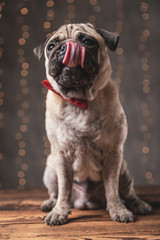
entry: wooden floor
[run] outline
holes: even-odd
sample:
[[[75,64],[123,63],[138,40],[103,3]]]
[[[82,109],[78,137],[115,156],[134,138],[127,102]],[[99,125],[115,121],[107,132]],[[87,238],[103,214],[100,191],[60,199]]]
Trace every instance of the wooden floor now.
[[[153,207],[153,215],[147,216],[138,216],[136,222],[132,223],[121,223],[113,222],[105,210],[86,211],[81,211],[73,209],[72,213],[69,217],[69,222],[62,226],[56,226],[50,227],[45,225],[43,221],[45,214],[38,209],[42,201],[47,198],[47,194],[46,190],[25,190],[21,191],[15,190],[0,190],[0,239],[25,240],[25,239],[38,240],[51,239],[64,240],[88,240],[119,239],[160,239],[160,187],[155,187],[143,188],[141,187],[137,188],[137,192],[141,198],[149,202]]]

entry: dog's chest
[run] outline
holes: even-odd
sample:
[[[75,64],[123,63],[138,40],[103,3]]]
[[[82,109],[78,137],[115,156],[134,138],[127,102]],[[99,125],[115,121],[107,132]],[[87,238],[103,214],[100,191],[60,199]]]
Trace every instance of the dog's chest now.
[[[77,110],[77,112],[69,111],[61,112],[61,117],[59,118],[53,117],[47,118],[46,125],[48,131],[48,136],[53,147],[56,151],[58,150],[60,154],[63,154],[64,160],[70,162],[73,166],[75,179],[79,181],[84,181],[88,178],[94,181],[98,181],[101,180],[101,173],[104,160],[107,156],[107,147],[109,143],[110,136],[107,133],[106,118],[97,113],[96,114],[92,113],[86,111],[82,112]]]
[[[70,127],[66,125],[63,126],[66,133],[66,138],[65,142],[69,143],[68,148],[68,152],[72,153],[70,156],[72,157],[75,179],[79,181],[83,181],[87,179],[88,178],[94,181],[100,181],[101,179],[101,172],[104,159],[105,156],[106,158],[106,150],[107,142],[106,133],[105,129],[103,125],[103,121],[99,119],[95,119],[94,121],[88,121],[84,118],[82,123],[81,121],[80,124],[76,129],[75,125],[73,129],[73,123]]]

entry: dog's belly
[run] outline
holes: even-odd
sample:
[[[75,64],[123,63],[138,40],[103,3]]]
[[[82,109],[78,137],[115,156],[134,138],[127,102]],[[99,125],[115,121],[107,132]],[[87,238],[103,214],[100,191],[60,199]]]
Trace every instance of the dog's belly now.
[[[81,170],[81,172],[76,172],[74,178],[75,181],[80,183],[86,181],[86,180],[90,180],[96,182],[102,181],[101,180],[101,175],[94,171],[92,171],[91,169],[88,171],[84,170],[86,171]]]
[[[101,171],[97,171],[92,165],[93,164],[88,161],[87,165],[86,163],[82,164],[78,163],[81,162],[77,159],[74,163],[73,167],[75,175],[74,173],[74,180],[79,181],[77,182],[82,182],[88,179],[89,179],[93,181],[97,182],[101,180]]]

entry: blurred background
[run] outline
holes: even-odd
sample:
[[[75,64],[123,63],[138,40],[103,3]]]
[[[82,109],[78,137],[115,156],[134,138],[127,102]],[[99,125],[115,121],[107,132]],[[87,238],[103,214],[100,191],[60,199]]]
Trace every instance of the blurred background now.
[[[45,133],[44,124],[45,102],[46,89],[42,86],[41,81],[45,79],[44,60],[39,62],[33,54],[33,49],[39,44],[44,41],[51,32],[65,23],[82,22],[91,22],[97,27],[104,28],[112,32],[118,32],[120,35],[120,44],[116,52],[109,52],[113,70],[112,78],[117,84],[120,90],[120,95],[121,101],[127,116],[129,128],[128,137],[125,146],[125,157],[128,163],[129,169],[135,180],[135,185],[155,185],[160,184],[160,163],[159,159],[160,153],[160,133],[159,129],[160,117],[159,109],[160,92],[159,88],[160,52],[160,17],[159,13],[160,5],[160,1],[152,0],[147,0],[143,1],[139,0],[75,0],[13,0],[0,1],[0,188],[35,188],[43,186],[42,177],[45,166],[46,158],[49,152],[49,144]]]

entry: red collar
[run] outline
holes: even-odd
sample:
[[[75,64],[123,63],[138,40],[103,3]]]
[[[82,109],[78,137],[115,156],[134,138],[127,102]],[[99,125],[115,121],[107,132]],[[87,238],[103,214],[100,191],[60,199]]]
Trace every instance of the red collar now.
[[[52,91],[56,94],[63,98],[69,102],[83,109],[87,109],[88,108],[88,104],[87,101],[83,100],[81,100],[74,98],[69,99],[65,98],[60,94],[54,90],[52,86],[48,80],[43,80],[42,83],[43,85]]]

